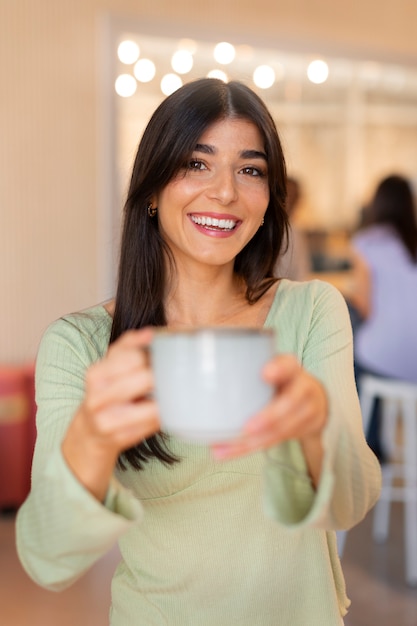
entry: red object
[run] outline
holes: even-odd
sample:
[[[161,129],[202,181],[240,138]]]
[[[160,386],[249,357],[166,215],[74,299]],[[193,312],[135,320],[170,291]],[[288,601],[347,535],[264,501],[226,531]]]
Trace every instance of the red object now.
[[[24,369],[26,384],[26,391],[28,398],[29,404],[28,427],[28,445],[30,460],[30,464],[31,466],[32,459],[36,438],[37,431],[36,430],[36,415],[35,392],[35,363],[27,365]],[[30,476],[29,478],[29,484],[30,482]]]
[[[22,504],[30,489],[30,473],[33,453],[34,433],[34,425],[33,368],[0,367],[0,509],[16,508]]]

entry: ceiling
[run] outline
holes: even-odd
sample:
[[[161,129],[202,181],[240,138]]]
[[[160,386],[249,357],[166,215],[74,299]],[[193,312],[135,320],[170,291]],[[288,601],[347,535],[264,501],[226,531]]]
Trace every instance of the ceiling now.
[[[275,102],[343,102],[352,90],[359,90],[369,103],[375,103],[413,105],[417,102],[417,72],[412,66],[329,57],[324,58],[329,67],[329,76],[327,82],[320,84],[314,84],[307,78],[307,67],[315,57],[306,53],[298,53],[269,48],[256,47],[245,44],[237,45],[235,60],[229,65],[221,65],[213,59],[213,49],[217,42],[183,40],[176,38],[152,36],[126,31],[118,33],[115,52],[115,69],[116,75],[127,73],[133,75],[133,65],[126,65],[117,60],[117,44],[126,39],[135,41],[140,47],[140,58],[150,58],[156,66],[155,78],[150,83],[139,83],[136,93],[133,98],[146,94],[163,97],[160,87],[161,78],[166,74],[173,72],[170,62],[174,52],[182,47],[193,45],[194,66],[190,72],[181,76],[183,82],[204,76],[212,69],[220,69],[227,73],[228,79],[238,79],[248,83],[269,103]],[[259,89],[253,83],[253,72],[258,65],[270,65],[275,71],[276,83],[268,89]]]

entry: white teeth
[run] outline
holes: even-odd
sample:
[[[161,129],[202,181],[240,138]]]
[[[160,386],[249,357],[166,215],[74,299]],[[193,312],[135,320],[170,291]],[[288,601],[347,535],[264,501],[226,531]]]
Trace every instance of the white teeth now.
[[[232,230],[236,225],[236,221],[229,219],[220,219],[203,216],[203,217],[191,215],[191,218],[193,222],[200,225],[218,228],[224,230]]]

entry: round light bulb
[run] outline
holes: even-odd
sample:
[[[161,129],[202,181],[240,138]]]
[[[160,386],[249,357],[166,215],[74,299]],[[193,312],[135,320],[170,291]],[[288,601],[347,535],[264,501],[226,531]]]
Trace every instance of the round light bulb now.
[[[137,84],[135,78],[128,74],[122,74],[117,77],[115,84],[115,88],[116,92],[119,96],[127,98],[131,96],[135,93],[137,88]]]
[[[165,74],[162,79],[160,85],[162,93],[167,96],[171,94],[175,91],[182,86],[182,80],[178,75],[174,74]]]
[[[224,65],[229,64],[234,60],[235,56],[235,49],[233,45],[227,42],[221,42],[216,45],[213,53],[215,60],[219,63]]]
[[[226,83],[228,82],[228,78],[227,74],[223,71],[219,69],[213,69],[208,72],[207,77],[210,78],[214,78],[219,79]]]
[[[171,65],[174,71],[180,74],[186,74],[192,69],[193,65],[193,57],[191,53],[187,50],[177,50],[173,55],[171,61]]]
[[[132,64],[136,62],[139,57],[140,51],[139,46],[134,42],[130,40],[125,40],[119,44],[117,53],[120,61],[125,64]]]
[[[154,78],[156,71],[155,64],[149,59],[144,58],[138,60],[134,67],[134,74],[137,80],[144,83],[149,82]]]
[[[309,65],[307,71],[307,75],[310,81],[316,84],[324,83],[327,79],[329,74],[329,70],[328,66],[326,62],[322,60],[313,60]]]
[[[253,79],[256,86],[260,88],[265,89],[270,88],[275,82],[275,74],[274,70],[271,66],[265,65],[259,65],[255,70],[253,74]]]

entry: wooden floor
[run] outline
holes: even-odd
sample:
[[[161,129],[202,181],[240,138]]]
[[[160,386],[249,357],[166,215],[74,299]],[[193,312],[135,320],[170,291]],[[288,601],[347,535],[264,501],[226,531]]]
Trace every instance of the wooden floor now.
[[[2,514],[0,518],[0,626],[109,626],[107,621],[110,592],[110,580],[118,558],[117,548],[111,552],[70,589],[58,594],[40,589],[28,579],[17,559],[14,543],[14,516]],[[342,559],[348,591],[353,604],[345,621],[346,626],[417,626],[417,589],[408,588],[404,582],[404,554],[402,536],[402,510],[400,505],[396,505],[393,510],[391,534],[386,545],[374,545],[371,536],[372,513],[357,527],[348,534]],[[215,626],[228,626],[226,623]]]
[[[377,545],[372,539],[372,511],[364,521],[348,533],[342,561],[348,592],[353,603],[345,620],[345,626],[417,626],[417,589],[407,586],[404,579],[404,570],[403,509],[401,504],[392,505],[390,534],[387,543]]]

